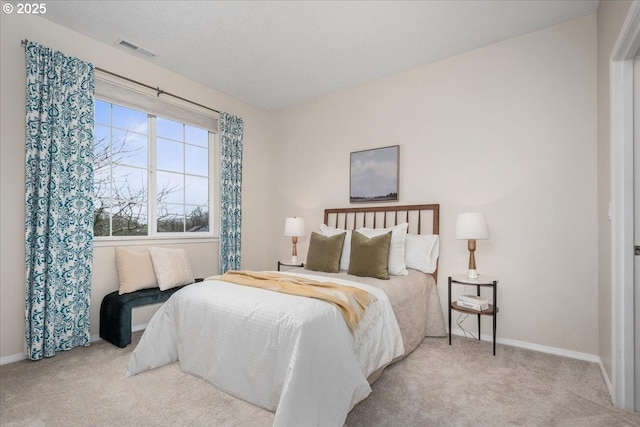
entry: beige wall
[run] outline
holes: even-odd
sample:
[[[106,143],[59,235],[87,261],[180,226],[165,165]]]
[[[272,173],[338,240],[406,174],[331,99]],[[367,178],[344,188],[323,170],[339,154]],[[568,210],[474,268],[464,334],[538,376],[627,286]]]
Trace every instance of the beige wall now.
[[[245,120],[244,136],[243,235],[242,266],[246,268],[263,269],[268,265],[265,248],[267,216],[264,207],[267,202],[267,172],[269,121],[266,113],[223,94],[165,70],[114,47],[100,43],[35,16],[1,14],[1,58],[0,189],[0,359],[22,354],[24,330],[24,274],[25,257],[24,234],[25,88],[25,54],[19,40],[26,38],[91,62],[97,66],[150,84],[208,106],[240,116]],[[99,306],[103,296],[118,288],[113,258],[113,249],[109,247],[97,247],[94,256],[94,279],[92,290],[91,333],[97,335],[99,328]],[[190,255],[195,275],[200,276],[216,273],[218,266],[218,244],[211,240],[206,243],[174,243],[169,246],[184,247]],[[154,309],[134,309],[134,324],[146,323]]]
[[[490,241],[479,241],[476,257],[480,273],[500,278],[498,336],[502,339],[593,355],[598,355],[597,140],[596,16],[591,16],[493,45],[273,113],[274,135],[270,149],[270,242],[270,258],[287,257],[291,243],[281,235],[285,216],[296,215],[304,217],[309,232],[318,229],[324,207],[348,207],[349,159],[350,151],[400,144],[400,203],[441,203],[441,249],[439,291],[445,308],[447,275],[465,271],[468,257],[466,242],[454,240],[455,214],[475,210],[486,212],[492,235]],[[310,237],[300,239],[299,251],[304,259]],[[483,333],[490,334],[490,322],[484,321]],[[476,330],[472,321],[468,329]]]
[[[598,275],[598,307],[600,316],[599,323],[599,353],[608,378],[612,379],[612,314],[611,309],[612,299],[611,276],[611,226],[609,218],[609,204],[611,199],[610,114],[610,58],[623,23],[630,8],[631,1],[600,1],[597,14],[598,38],[598,189],[598,264],[599,268]]]

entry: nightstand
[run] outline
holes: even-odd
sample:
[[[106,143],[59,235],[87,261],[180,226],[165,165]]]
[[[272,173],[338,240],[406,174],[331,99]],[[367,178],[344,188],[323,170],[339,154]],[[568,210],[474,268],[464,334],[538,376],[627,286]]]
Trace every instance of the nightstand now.
[[[295,267],[304,267],[304,262],[294,263],[288,262],[284,262],[278,261],[277,266],[277,271],[281,271],[281,266],[286,267],[294,268]]]
[[[448,277],[448,298],[449,346],[451,342],[452,309],[464,313],[477,315],[478,323],[478,339],[481,340],[481,316],[485,315],[492,316],[493,320],[493,354],[495,357],[496,351],[496,325],[498,308],[497,305],[497,287],[498,281],[490,277],[482,275],[475,279],[471,279],[464,275],[456,275]],[[476,286],[477,290],[477,295],[480,296],[482,287],[489,287],[493,289],[493,304],[490,304],[488,309],[482,310],[475,310],[459,306],[456,301],[452,301],[451,292],[452,284],[459,284]]]

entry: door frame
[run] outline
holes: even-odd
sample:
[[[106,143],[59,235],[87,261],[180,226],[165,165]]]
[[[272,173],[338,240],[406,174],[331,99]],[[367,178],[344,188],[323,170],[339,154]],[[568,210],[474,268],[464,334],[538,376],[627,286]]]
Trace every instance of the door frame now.
[[[635,410],[635,372],[634,279],[634,244],[633,145],[633,59],[640,46],[640,1],[633,1],[610,58],[611,96],[611,224],[612,241],[611,245],[612,269],[612,400],[615,405],[631,411]]]

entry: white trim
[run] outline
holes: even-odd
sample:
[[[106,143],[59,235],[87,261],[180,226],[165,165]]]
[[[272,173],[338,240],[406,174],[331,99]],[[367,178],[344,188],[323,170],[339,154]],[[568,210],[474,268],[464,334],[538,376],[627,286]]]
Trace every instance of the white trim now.
[[[7,364],[16,362],[27,359],[27,355],[21,353],[18,354],[7,356],[0,358],[0,366]],[[148,323],[143,323],[145,324],[136,325],[132,327],[132,332],[135,332],[146,329]],[[103,340],[98,334],[90,336],[90,343],[98,342]]]
[[[611,391],[613,403],[617,406],[633,411],[635,406],[634,373],[634,305],[633,212],[633,59],[640,46],[640,2],[634,1],[631,6],[611,55],[610,73],[611,85],[611,200],[612,214],[611,218],[612,296],[612,384]]]
[[[145,324],[138,325],[134,325],[132,328],[132,332],[137,332],[146,329],[148,323],[143,323]]]
[[[602,364],[600,357],[598,355],[579,352],[570,350],[547,346],[521,341],[501,338],[497,337],[496,343],[499,344],[526,349],[543,353],[551,354],[589,362]],[[492,335],[482,334],[480,339],[491,344],[493,339]],[[465,336],[463,331],[460,329],[452,329],[452,334],[458,336]]]
[[[605,368],[602,362],[602,360],[601,359],[598,363],[600,370],[606,386],[610,395],[612,394],[612,384],[608,376]]]
[[[611,384],[605,374],[601,359],[596,355],[540,345],[521,341],[499,338],[495,341],[499,344],[511,346],[570,358],[594,363],[598,364],[602,372],[608,389],[611,390]],[[0,365],[11,363],[26,359],[25,354],[17,354],[15,355],[7,356],[0,359]],[[132,326],[132,333],[146,329],[148,323],[143,324]],[[483,341],[492,342],[492,335],[480,335]],[[464,332],[459,329],[452,329],[453,335],[464,336]],[[90,336],[90,342],[95,342],[103,340],[97,335]]]
[[[136,325],[132,326],[132,333],[140,331],[146,329],[148,323],[143,323],[145,324]],[[91,343],[96,342],[104,340],[98,334],[96,335],[91,335],[90,340]]]
[[[94,238],[93,247],[136,246],[161,245],[175,245],[201,243],[219,243],[219,237],[182,236],[179,238],[155,237],[145,236],[141,237],[133,236],[128,238],[124,237],[106,237],[98,239]]]
[[[20,354],[16,354],[0,358],[0,366],[3,365],[16,362],[23,360],[27,358],[25,354],[19,353]]]

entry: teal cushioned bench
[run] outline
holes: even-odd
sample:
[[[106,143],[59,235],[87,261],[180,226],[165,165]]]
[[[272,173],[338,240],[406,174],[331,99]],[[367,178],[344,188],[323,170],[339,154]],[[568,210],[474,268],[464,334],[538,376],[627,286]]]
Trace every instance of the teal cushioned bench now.
[[[153,304],[167,301],[172,294],[187,285],[185,285],[163,291],[158,288],[144,289],[121,295],[116,291],[109,294],[104,297],[101,304],[100,315],[100,337],[105,340],[121,348],[125,347],[132,342],[132,309],[135,307]]]

